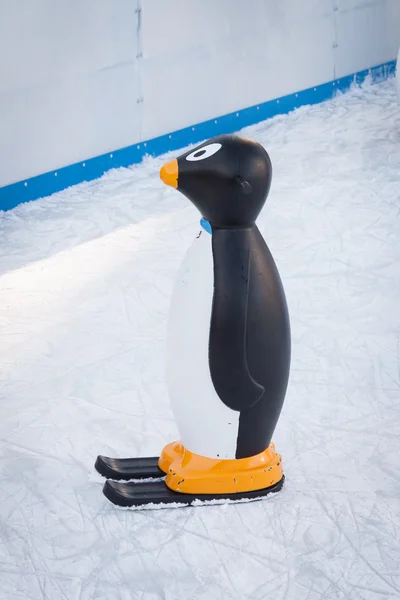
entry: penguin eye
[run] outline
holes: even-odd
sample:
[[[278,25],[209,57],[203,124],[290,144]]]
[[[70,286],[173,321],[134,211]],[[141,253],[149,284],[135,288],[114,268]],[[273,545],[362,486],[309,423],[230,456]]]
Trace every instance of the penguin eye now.
[[[210,157],[220,150],[222,146],[220,143],[213,143],[196,150],[186,157],[186,160],[191,161],[198,161],[206,159]]]

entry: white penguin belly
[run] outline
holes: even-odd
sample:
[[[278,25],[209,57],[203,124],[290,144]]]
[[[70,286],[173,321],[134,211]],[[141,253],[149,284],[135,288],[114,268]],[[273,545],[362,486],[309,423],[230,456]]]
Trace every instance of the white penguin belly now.
[[[217,395],[212,382],[209,366],[208,353],[213,291],[213,272],[212,239],[209,233],[203,230],[189,248],[177,276],[171,302],[168,325],[167,346],[167,381],[172,409],[176,420],[182,443],[191,452],[212,458],[231,459],[235,458],[239,419],[239,413],[228,408]]]

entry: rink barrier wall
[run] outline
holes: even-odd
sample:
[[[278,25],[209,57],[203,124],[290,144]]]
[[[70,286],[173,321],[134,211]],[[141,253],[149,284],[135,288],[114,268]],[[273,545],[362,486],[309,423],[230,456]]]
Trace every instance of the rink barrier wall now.
[[[333,98],[339,92],[346,92],[353,84],[360,85],[368,76],[375,82],[382,81],[395,74],[396,66],[395,60],[323,84],[224,115],[142,142],[98,156],[12,184],[0,188],[0,211],[8,211],[23,203],[46,197],[75,185],[97,179],[112,169],[129,166],[140,163],[145,156],[157,156],[201,142],[219,134],[236,132],[244,128],[292,111],[303,106],[318,104]]]

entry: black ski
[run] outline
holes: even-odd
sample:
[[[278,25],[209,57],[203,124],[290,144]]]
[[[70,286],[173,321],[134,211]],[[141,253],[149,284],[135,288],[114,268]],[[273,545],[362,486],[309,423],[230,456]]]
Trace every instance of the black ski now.
[[[189,506],[196,502],[207,502],[253,500],[261,499],[271,493],[275,493],[281,490],[284,482],[284,476],[280,481],[272,486],[260,490],[248,492],[242,492],[227,494],[201,494],[201,495],[181,493],[170,490],[163,481],[155,481],[147,483],[120,482],[114,481],[106,481],[103,490],[104,495],[115,505],[123,507],[159,508],[166,505],[171,505],[171,507]]]
[[[116,480],[127,480],[156,479],[165,477],[165,473],[159,469],[158,465],[159,457],[127,458],[112,458],[99,455],[96,460],[95,465],[95,469],[103,476],[109,479]]]

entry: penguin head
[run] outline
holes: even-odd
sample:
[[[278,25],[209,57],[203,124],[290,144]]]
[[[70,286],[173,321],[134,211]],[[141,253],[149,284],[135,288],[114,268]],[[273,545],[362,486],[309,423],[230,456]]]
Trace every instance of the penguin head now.
[[[272,165],[268,154],[262,145],[252,140],[235,135],[220,135],[205,142],[190,151],[167,163],[161,168],[160,175],[162,181],[178,190],[194,204],[204,218],[215,228],[243,227],[253,225],[265,202],[270,188],[272,175]]]

